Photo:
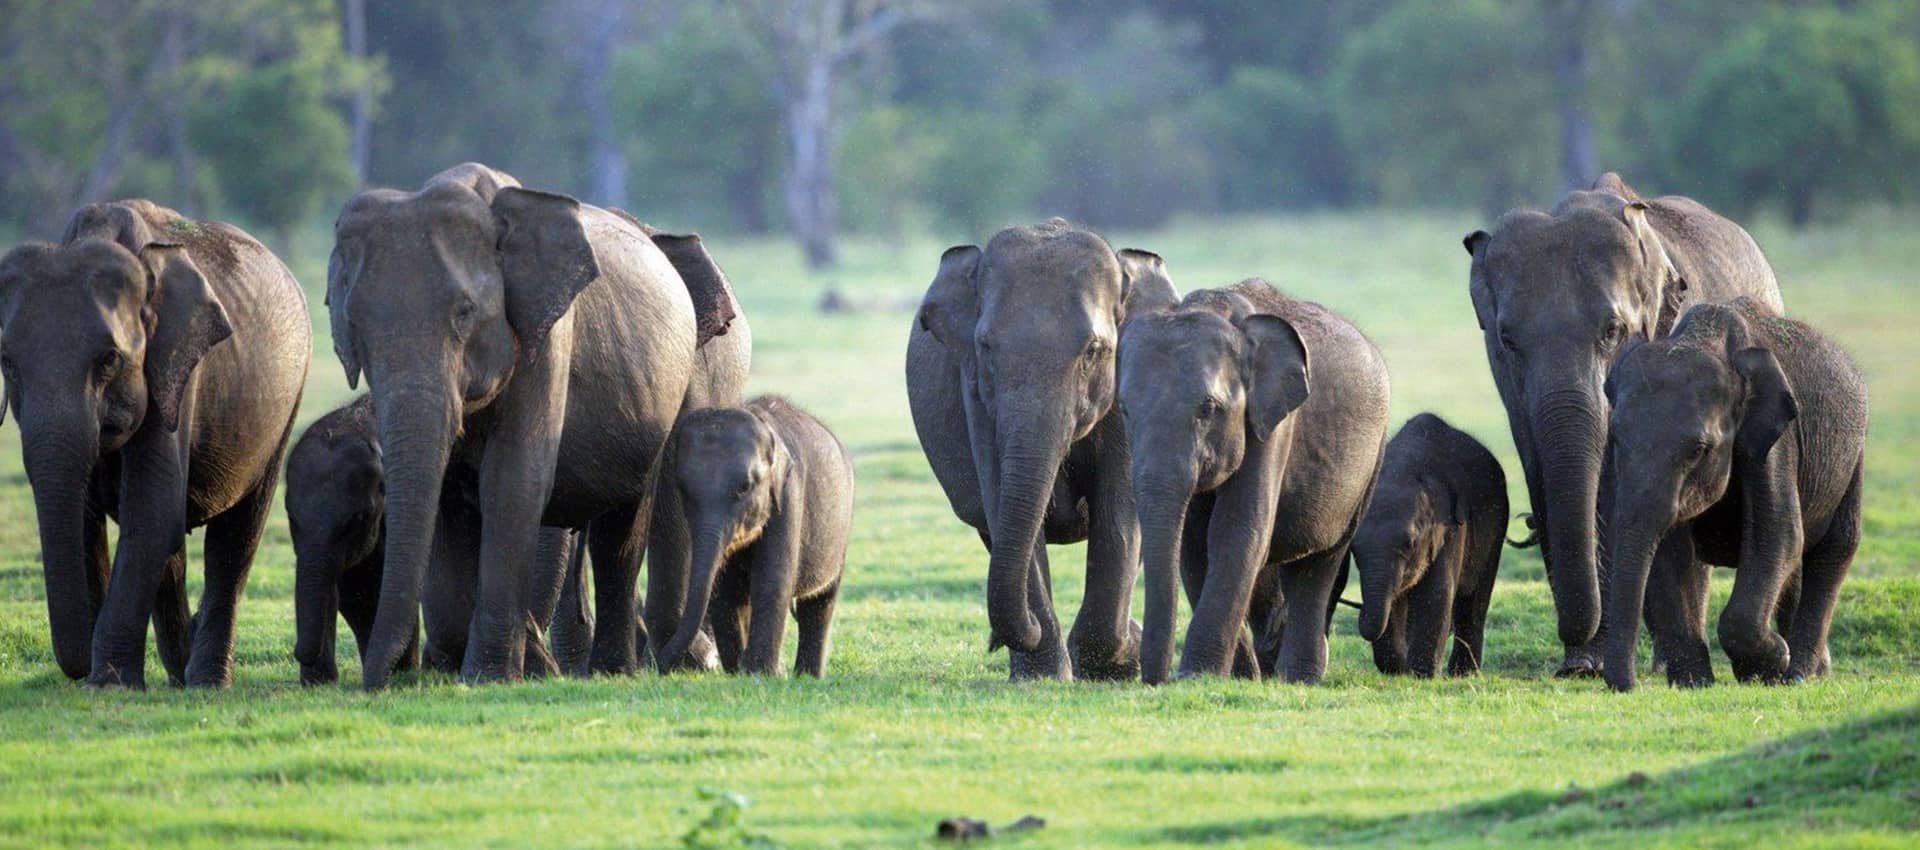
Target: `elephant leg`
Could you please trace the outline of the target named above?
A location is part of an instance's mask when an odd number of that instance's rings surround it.
[[[190,655],[193,629],[186,586],[185,567],[186,555],[184,547],[168,559],[155,602],[153,621],[157,650],[161,661],[168,674],[170,686],[184,686]]]
[[[554,678],[562,674],[560,663],[548,649],[548,631],[555,618],[562,584],[569,579],[569,566],[573,549],[573,533],[569,529],[542,527],[538,532],[535,554],[527,574],[525,632],[525,675],[534,678]]]
[[[1790,633],[1802,593],[1804,570],[1794,572],[1782,587],[1779,600],[1776,605],[1773,618],[1776,631],[1784,635]]]
[[[742,574],[746,571],[731,567],[723,571],[708,608],[708,623],[714,635],[716,650],[722,669],[730,674],[739,672],[746,639],[746,624],[749,613],[748,598]]]
[[[1454,627],[1448,666],[1449,676],[1466,676],[1479,672],[1484,662],[1484,632],[1491,594],[1485,591],[1463,595],[1457,588],[1454,603]]]
[[[1335,582],[1337,569],[1345,569],[1346,547],[1337,547],[1300,560],[1282,570],[1281,579],[1288,616],[1288,625],[1283,635],[1277,672],[1286,681],[1292,683],[1317,683],[1324,674],[1327,658],[1326,620],[1329,597]]]
[[[1102,457],[1099,479],[1095,481],[1088,499],[1088,530],[1084,594],[1068,640],[1075,678],[1102,681],[1139,681],[1141,624],[1131,618],[1131,596],[1140,565],[1139,536],[1131,490],[1125,468],[1107,469],[1114,461]],[[1112,440],[1125,441],[1117,422],[1100,424]]]
[[[587,574],[586,551],[590,535],[584,528],[574,534],[566,572],[562,582],[554,616],[549,627],[549,638],[556,662],[564,674],[577,677],[588,676],[595,622],[587,589]],[[636,640],[637,647],[645,643],[640,640]]]
[[[1410,671],[1407,659],[1408,651],[1407,616],[1408,600],[1403,596],[1390,607],[1385,629],[1380,638],[1372,643],[1372,652],[1376,669],[1384,675],[1401,675]]]
[[[372,634],[373,623],[376,615],[382,574],[383,554],[377,548],[374,554],[356,564],[349,565],[341,571],[337,581],[338,619],[344,619],[355,640],[356,657],[364,662],[364,655]],[[303,683],[312,684],[335,681],[337,677],[337,661],[331,654],[317,660],[329,674],[326,678],[307,682],[303,672]],[[334,642],[328,641],[328,649],[332,648]]]
[[[1648,579],[1645,610],[1656,653],[1665,661],[1668,680],[1674,686],[1689,687],[1710,685],[1713,681],[1710,654],[1706,640],[1707,599],[1710,582],[1710,567],[1696,558],[1690,529],[1683,527],[1669,534],[1658,547]]]
[[[262,480],[237,505],[208,522],[204,544],[205,584],[194,622],[192,654],[186,671],[189,686],[224,688],[231,684],[238,602],[243,594],[273,500],[281,468],[280,454],[284,453],[284,449],[275,456]]]
[[[425,637],[422,664],[427,669],[457,675],[464,661],[474,605],[479,563],[479,517],[456,497],[442,499],[439,511],[429,564],[429,574],[421,600]]]
[[[1850,569],[1861,535],[1861,471],[1856,469],[1850,489],[1838,508],[1825,535],[1803,558],[1801,596],[1789,634],[1790,659],[1787,681],[1796,682],[1827,675],[1831,666],[1828,634],[1840,586]]]
[[[632,675],[638,668],[639,658],[636,641],[642,633],[638,611],[637,582],[645,551],[650,517],[641,511],[651,506],[636,503],[618,508],[592,521],[589,530],[593,570],[595,621],[590,668],[597,675]],[[662,585],[664,571],[656,569],[648,573],[647,632],[665,637],[672,634],[671,623],[663,633],[657,617],[668,616],[676,624],[679,601],[685,597],[685,576],[680,577],[678,595]],[[663,613],[660,606],[671,606]]]
[[[837,579],[831,586],[811,597],[799,601],[795,607],[795,615],[798,625],[799,648],[796,654],[795,669],[797,674],[823,678],[830,642],[830,628],[839,590]]]
[[[1406,610],[1405,631],[1407,666],[1412,675],[1430,679],[1439,671],[1447,640],[1453,629],[1453,615],[1456,574],[1437,566],[1409,590],[1400,609]]]
[[[1043,538],[1037,539],[1029,565],[1028,592],[1028,609],[1041,625],[1040,647],[1032,653],[1009,650],[1010,679],[1014,681],[1048,678],[1066,681],[1073,677],[1070,658],[1052,603],[1050,568]]]

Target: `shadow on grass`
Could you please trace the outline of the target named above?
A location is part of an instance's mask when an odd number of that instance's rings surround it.
[[[1266,835],[1317,846],[1538,844],[1575,836],[1589,841],[1599,836],[1674,832],[1737,824],[1749,835],[1771,824],[1786,830],[1920,830],[1920,703],[1910,707],[1839,726],[1823,728],[1764,743],[1740,753],[1653,776],[1635,772],[1603,786],[1524,791],[1444,809],[1383,817],[1320,815],[1246,819],[1177,826],[1143,836],[1143,840],[1202,845],[1233,843]]]

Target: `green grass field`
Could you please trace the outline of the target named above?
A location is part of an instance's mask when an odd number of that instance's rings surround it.
[[[1920,218],[1884,214],[1805,234],[1762,227],[1757,234],[1778,268],[1789,310],[1841,340],[1867,372],[1873,395],[1864,541],[1835,619],[1832,678],[1797,688],[1735,686],[1719,657],[1719,687],[1678,693],[1651,679],[1630,696],[1546,677],[1559,655],[1538,556],[1509,552],[1491,614],[1486,675],[1463,681],[1412,681],[1378,676],[1345,608],[1336,621],[1329,676],[1318,688],[1217,680],[1167,686],[1006,683],[1004,654],[986,655],[985,556],[974,534],[952,517],[922,458],[908,420],[901,369],[909,312],[821,316],[812,307],[825,289],[915,304],[945,242],[853,240],[843,269],[809,275],[785,241],[715,239],[711,246],[738,286],[757,339],[753,390],[785,392],[833,425],[858,458],[859,506],[828,677],[823,681],[757,681],[714,676],[554,682],[470,688],[432,677],[369,696],[345,685],[302,691],[292,657],[292,551],[277,511],[243,604],[237,682],[230,692],[85,692],[58,675],[48,645],[33,513],[13,426],[0,437],[0,847],[342,844],[424,847],[924,846],[943,817],[1046,818],[1047,828],[1003,842],[1021,847],[1322,846],[1915,846],[1920,836],[1920,394],[1912,321],[1920,301]],[[1482,438],[1507,464],[1517,505],[1525,496],[1467,299],[1460,235],[1481,223],[1468,215],[1349,214],[1184,223],[1168,232],[1114,240],[1160,251],[1182,290],[1258,275],[1345,312],[1382,347],[1393,371],[1395,421],[1431,409]],[[303,419],[308,421],[347,396],[325,336],[318,339]],[[1063,617],[1078,607],[1080,547],[1062,547],[1053,559]],[[322,322],[323,254],[296,264]],[[743,812],[701,797],[703,787],[750,798]],[[710,816],[736,827],[688,833]],[[1718,570],[1715,596],[1724,601],[1730,574]],[[342,641],[343,679],[358,669]]]

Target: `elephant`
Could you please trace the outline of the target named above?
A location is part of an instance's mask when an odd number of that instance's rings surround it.
[[[1145,572],[1145,619],[1141,647],[1142,678],[1151,685],[1168,679],[1177,615],[1176,568],[1194,611],[1180,661],[1179,676],[1214,674],[1274,675],[1291,682],[1317,682],[1325,672],[1327,621],[1345,575],[1348,549],[1369,501],[1384,449],[1389,386],[1381,353],[1350,323],[1322,305],[1289,298],[1258,277],[1227,287],[1190,293],[1176,308],[1134,315],[1121,332],[1118,359],[1119,408],[1130,450],[1131,473]],[[1249,621],[1260,628],[1256,647],[1243,642]]]
[[[731,296],[694,292],[655,242],[630,216],[521,186],[510,175],[470,162],[435,175],[419,191],[365,190],[348,201],[337,221],[327,289],[336,355],[353,387],[365,369],[387,475],[381,596],[361,675],[365,688],[382,689],[413,635],[423,595],[430,610],[471,609],[466,629],[460,676],[471,683],[518,678],[524,667],[526,611],[561,578],[530,571],[542,526],[588,530],[595,569],[597,621],[592,667],[600,672],[633,672],[638,624],[636,579],[647,535],[660,452],[687,393],[701,345],[723,333],[734,318]],[[428,646],[462,641],[428,634]]]
[[[371,397],[362,395],[321,417],[293,444],[287,456],[285,505],[295,552],[296,655],[302,685],[328,684],[338,679],[335,648],[337,617],[346,618],[363,659],[379,604],[383,565],[384,477]],[[561,667],[544,648],[544,632],[553,612],[529,611],[527,636],[530,674],[557,675]],[[566,529],[542,529],[534,570],[557,573],[567,569],[555,560],[579,556]],[[457,673],[462,656],[457,648],[428,646],[428,667]],[[464,636],[465,623],[440,624],[440,620],[465,614],[458,612],[425,611],[429,634]],[[421,649],[417,636],[397,662],[395,670],[411,670],[421,665]]]
[[[990,553],[987,578],[990,648],[1008,647],[1010,678],[1137,679],[1139,626],[1128,615],[1138,556],[1125,436],[1112,409],[1115,345],[1121,324],[1134,312],[1172,304],[1177,298],[1160,256],[1131,248],[1116,251],[1101,237],[1056,218],[1039,225],[1010,227],[997,233],[984,249],[970,244],[946,250],[911,327],[905,368],[910,408],[920,444],[957,517],[978,531]],[[1067,645],[1054,612],[1045,543],[1087,542],[1085,594]]]
[[[231,224],[190,219],[144,199],[86,205],[73,214],[61,243],[27,242],[0,258],[0,373],[4,373],[5,405],[17,418],[38,518],[52,645],[60,671],[91,686],[145,687],[146,624],[153,621],[159,655],[171,683],[213,687],[230,685],[236,613],[278,482],[281,461],[305,382],[312,347],[305,299],[295,277],[267,248]],[[205,526],[205,582],[198,611],[189,618],[185,584],[187,532]],[[120,532],[110,567],[106,520],[118,522]]]
[[[1692,200],[1675,195],[1644,200],[1616,174],[1607,173],[1589,189],[1571,192],[1551,213],[1520,209],[1505,214],[1490,232],[1477,229],[1462,241],[1471,258],[1469,290],[1492,375],[1506,413],[1527,484],[1535,542],[1542,547],[1564,655],[1557,675],[1584,676],[1599,673],[1603,625],[1600,598],[1602,568],[1598,547],[1608,412],[1602,389],[1605,373],[1628,340],[1664,337],[1687,306],[1750,296],[1780,311],[1781,301],[1774,273],[1758,246],[1742,228]]]
[[[685,611],[658,657],[663,674],[673,667],[667,660],[683,658],[702,628],[710,622],[722,665],[729,671],[778,676],[787,612],[792,611],[798,624],[797,672],[818,678],[824,675],[832,618],[842,579],[853,507],[854,471],[850,454],[824,423],[782,398],[762,395],[739,407],[713,407],[683,415],[670,442],[664,475],[679,492],[686,526],[692,530],[693,554]]]
[[[1478,672],[1484,660],[1484,629],[1509,514],[1505,471],[1485,445],[1430,412],[1411,417],[1388,443],[1372,500],[1349,550],[1361,581],[1363,603],[1359,617],[1359,634],[1372,644],[1376,668],[1383,673],[1434,677],[1453,635],[1447,673],[1457,677]]]
[[[1631,346],[1607,378],[1614,473],[1606,615],[1620,627],[1609,633],[1603,674],[1609,686],[1620,692],[1634,687],[1634,639],[1643,605],[1658,643],[1668,648],[1668,682],[1678,686],[1710,685],[1713,678],[1705,636],[1707,564],[1737,567],[1732,594],[1718,622],[1719,641],[1740,681],[1793,682],[1826,674],[1830,665],[1827,638],[1838,592],[1861,537],[1864,443],[1868,420],[1867,388],[1859,370],[1841,349],[1809,325],[1781,317],[1767,302],[1744,299],[1690,307],[1669,337]],[[1769,626],[1768,617],[1777,613],[1784,639]],[[1784,603],[1798,580],[1798,600]]]

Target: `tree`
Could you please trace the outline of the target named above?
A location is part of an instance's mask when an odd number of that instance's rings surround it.
[[[840,89],[850,65],[880,45],[901,23],[931,14],[932,5],[924,0],[732,0],[741,26],[770,60],[768,82],[779,105],[788,142],[785,196],[789,222],[811,267],[824,267],[837,263],[838,210],[835,190],[834,159],[841,116]]]
[[[1850,14],[1830,9],[1792,9],[1770,14],[1709,58],[1675,112],[1668,149],[1677,168],[1697,176],[1702,194],[1738,211],[1771,201],[1783,205],[1793,225],[1807,225],[1824,202],[1879,197],[1899,201],[1912,183],[1902,178],[1920,154],[1920,49],[1877,15]]]
[[[344,119],[332,108],[321,75],[304,63],[277,63],[243,75],[220,97],[205,101],[193,114],[192,134],[195,147],[213,161],[222,198],[248,219],[273,230],[282,251],[292,246],[296,227],[318,214],[324,204],[356,185],[350,157],[350,135]]]

